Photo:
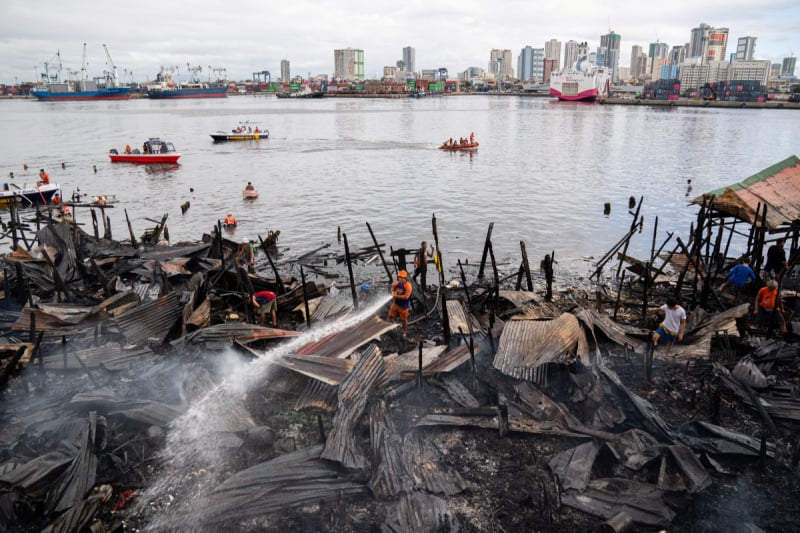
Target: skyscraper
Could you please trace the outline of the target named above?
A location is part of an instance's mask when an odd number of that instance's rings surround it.
[[[341,80],[364,80],[364,52],[360,49],[347,48],[334,50],[334,60],[335,64],[334,77]]]
[[[609,33],[601,36],[600,47],[605,49],[605,64],[611,77],[612,81],[616,82],[618,79],[617,67],[619,66],[621,36],[610,30]]]
[[[551,59],[555,60],[554,66],[557,71],[561,68],[561,42],[555,39],[551,39],[545,43],[544,52],[544,59]]]
[[[738,39],[736,55],[735,57],[736,61],[751,61],[753,59],[757,37],[745,36]]]
[[[405,70],[412,73],[416,72],[415,57],[415,48],[409,46],[404,48],[403,49],[403,61]]]
[[[496,75],[498,79],[506,79],[513,78],[514,71],[513,68],[511,51],[507,49],[492,49],[490,53],[490,59],[488,67],[488,71]]]
[[[638,80],[642,79],[645,72],[646,64],[646,58],[641,45],[633,45],[631,51],[631,58],[629,74],[632,77]]]
[[[287,82],[291,79],[290,72],[290,65],[289,60],[283,59],[280,63],[280,77],[281,81]]]
[[[708,39],[705,51],[704,62],[709,61],[724,61],[726,57],[726,52],[729,29],[727,28],[711,28],[708,35]]]
[[[649,44],[648,57],[653,58],[666,58],[668,54],[668,44],[656,41],[658,42]]]
[[[675,65],[679,65],[684,62],[686,58],[686,54],[687,46],[683,45],[684,46],[673,46],[670,52],[669,56],[669,60],[670,64]]]
[[[782,63],[781,72],[781,76],[794,76],[796,65],[796,58],[792,56],[783,59]]]
[[[579,57],[578,52],[578,44],[575,40],[570,40],[565,43],[564,50],[564,60],[563,64],[564,68],[571,68],[575,63]]]
[[[698,27],[691,30],[691,40],[690,38],[688,57],[691,58],[700,58],[704,57],[706,44],[711,27],[705,23],[701,23]]]
[[[529,45],[521,49],[518,61],[518,73],[519,79],[525,81],[531,79],[533,76],[533,48]]]

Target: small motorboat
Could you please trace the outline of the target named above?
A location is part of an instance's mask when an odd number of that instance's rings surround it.
[[[254,189],[244,189],[242,192],[244,200],[245,199],[257,199],[259,195],[259,194],[258,190]]]
[[[38,205],[43,205],[52,204],[53,198],[58,192],[60,196],[60,185],[56,184],[45,184],[38,186],[26,186],[20,187],[13,183],[5,183],[0,191],[0,208],[7,208],[13,204],[18,207],[23,208]]]
[[[463,151],[476,150],[480,144],[477,142],[473,142],[471,143],[455,143],[451,145],[446,144],[440,145],[439,149],[451,151]]]
[[[227,133],[223,131],[218,131],[215,133],[210,134],[214,142],[237,141],[243,141],[265,139],[269,138],[269,130],[264,130],[248,132],[237,132],[233,129],[231,133]]]
[[[128,144],[121,154],[115,149],[110,149],[109,156],[112,162],[122,162],[144,164],[175,164],[182,155],[176,151],[173,143],[164,141],[159,138],[150,138],[144,142],[141,149],[137,148],[131,149]]]

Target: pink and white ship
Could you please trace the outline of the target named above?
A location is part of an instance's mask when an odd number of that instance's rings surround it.
[[[586,57],[582,57],[571,68],[566,68],[560,73],[551,74],[550,95],[555,96],[560,100],[575,101],[594,101],[598,99],[607,97],[610,91],[610,77],[605,67],[599,67],[589,61]]]

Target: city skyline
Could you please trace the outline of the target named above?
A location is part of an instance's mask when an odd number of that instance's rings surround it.
[[[757,5],[743,2],[714,2],[700,7],[679,2],[658,8],[626,1],[612,6],[578,1],[566,15],[554,6],[532,6],[514,1],[502,9],[466,0],[458,8],[410,0],[402,5],[351,0],[334,3],[299,0],[288,5],[272,6],[250,0],[242,0],[225,10],[205,0],[193,4],[191,10],[170,3],[151,10],[139,6],[105,5],[102,10],[82,0],[67,4],[44,0],[33,10],[28,2],[13,0],[5,2],[0,27],[0,84],[33,81],[60,49],[64,71],[81,69],[84,41],[87,45],[87,76],[96,78],[108,69],[102,45],[106,44],[121,77],[138,82],[153,80],[161,65],[177,66],[179,79],[188,78],[187,64],[203,68],[201,78],[206,79],[214,68],[224,68],[229,80],[252,79],[252,72],[270,71],[274,80],[280,77],[282,59],[290,62],[292,76],[332,75],[334,71],[333,50],[351,48],[364,50],[364,75],[368,78],[380,77],[385,66],[395,66],[403,57],[403,47],[415,49],[416,70],[447,68],[451,78],[470,67],[486,69],[491,49],[511,49],[515,71],[519,54],[524,47],[543,48],[549,40],[588,42],[590,52],[600,47],[600,37],[613,31],[621,37],[619,66],[629,65],[632,46],[639,45],[646,51],[652,42],[665,42],[670,48],[690,42],[692,29],[702,24],[730,29],[727,53],[735,53],[739,37],[756,36],[755,58],[777,63],[800,52],[800,7],[786,2],[768,0]]]

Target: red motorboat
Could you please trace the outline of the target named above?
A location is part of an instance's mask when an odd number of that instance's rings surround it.
[[[130,145],[126,145],[122,153],[112,148],[108,154],[112,162],[122,162],[144,164],[175,164],[182,155],[176,151],[173,143],[164,141],[158,138],[151,138],[144,142],[141,149],[137,148],[131,149]]]
[[[461,151],[476,150],[480,144],[477,142],[473,142],[471,143],[455,143],[451,145],[447,144],[443,144],[439,149],[451,151]]]

